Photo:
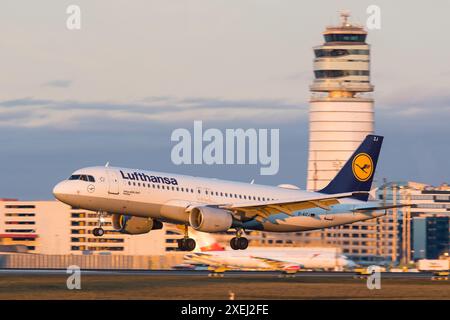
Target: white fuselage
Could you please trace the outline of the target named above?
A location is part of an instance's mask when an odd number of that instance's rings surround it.
[[[189,209],[196,206],[256,202],[288,199],[307,199],[322,194],[298,190],[269,186],[173,174],[132,169],[109,167],[90,167],[78,170],[72,175],[84,175],[92,177],[88,181],[76,180],[66,180],[59,183],[53,190],[55,197],[59,200],[75,207],[96,211],[153,218],[161,221],[178,224],[189,224]],[[261,222],[253,220],[243,222],[244,229],[281,232],[300,231],[325,228],[374,218],[384,214],[372,212],[367,213],[351,212],[355,209],[372,206],[366,202],[348,198],[339,200],[339,204],[331,206],[329,210],[317,208],[296,211],[292,216],[281,212],[271,216]]]

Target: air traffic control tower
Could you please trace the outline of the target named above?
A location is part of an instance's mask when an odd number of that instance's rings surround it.
[[[374,127],[374,102],[370,94],[374,89],[370,82],[370,46],[366,42],[367,33],[363,27],[349,23],[349,13],[341,13],[341,25],[327,27],[323,34],[326,43],[314,48],[315,57],[314,62],[314,81],[310,88],[311,93],[309,120],[309,144],[307,190],[319,190],[327,185],[345,163],[367,134],[373,133]]]

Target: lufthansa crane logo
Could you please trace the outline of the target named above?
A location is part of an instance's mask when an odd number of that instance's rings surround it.
[[[352,170],[354,175],[356,179],[362,182],[369,180],[372,175],[373,171],[373,163],[372,159],[368,154],[364,153],[358,153],[354,158],[352,164]]]

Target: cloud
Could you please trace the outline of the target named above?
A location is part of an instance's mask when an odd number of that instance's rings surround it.
[[[44,84],[44,86],[60,88],[67,88],[71,86],[72,85],[72,81],[70,80],[52,80],[54,81],[50,81]]]
[[[152,121],[166,123],[190,120],[237,120],[262,121],[266,119],[275,119],[282,122],[293,118],[306,117],[306,106],[279,100],[227,100],[219,98],[189,98],[179,99],[171,97],[148,97],[136,102],[124,103],[105,101],[84,101],[37,99],[29,97],[19,99],[0,101],[0,127],[52,127],[62,129],[68,129],[83,128],[86,123],[92,124],[94,122],[103,123],[108,126],[105,120],[113,120],[117,122],[132,123],[142,123]]]
[[[100,129],[113,130],[116,126],[123,130],[140,125],[144,126],[150,123],[174,123],[197,120],[221,122],[232,122],[263,123],[267,122],[284,124],[288,122],[296,122],[307,119],[308,111],[308,103],[296,103],[280,99],[231,99],[196,97],[177,98],[170,96],[154,96],[130,102],[61,100],[41,99],[30,97],[0,101],[0,127],[43,128],[55,128],[63,130],[86,129]],[[418,123],[422,126],[443,125],[443,119],[447,119],[450,114],[450,95],[439,95],[431,94],[418,97],[404,96],[394,96],[377,100],[375,110],[376,117],[381,119],[394,118],[403,120],[398,123],[402,126],[411,126]]]

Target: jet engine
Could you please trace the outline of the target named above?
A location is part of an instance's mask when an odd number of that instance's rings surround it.
[[[113,214],[112,219],[113,228],[121,233],[126,234],[131,234],[135,235],[147,233],[151,231],[151,230],[155,230],[162,229],[163,225],[160,221],[155,220],[151,218],[133,216],[127,215],[117,214]]]
[[[232,226],[233,218],[232,214],[228,211],[221,209],[214,208],[208,207],[196,207],[191,210],[189,217],[189,222],[193,229],[204,232],[223,232],[228,230]]]

